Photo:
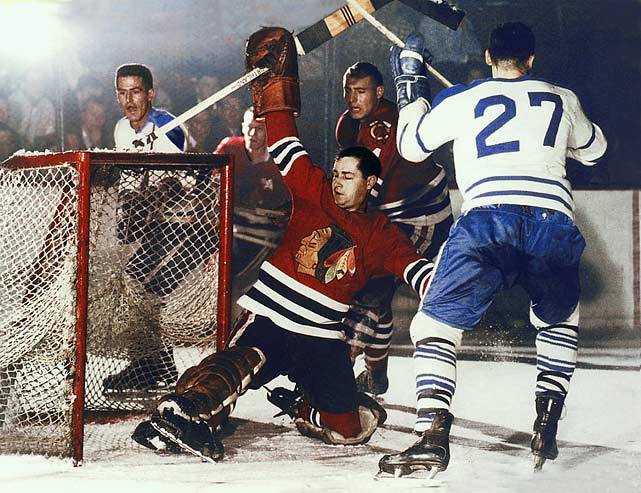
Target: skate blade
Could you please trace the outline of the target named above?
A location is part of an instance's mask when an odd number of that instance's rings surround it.
[[[150,421],[151,426],[159,433],[185,451],[195,456],[200,458],[203,462],[216,463],[214,459],[203,454],[199,451],[190,446],[162,427],[152,421]]]
[[[534,466],[534,472],[541,472],[544,464],[546,461],[546,456],[534,455],[533,468]]]
[[[406,479],[418,479],[433,480],[440,471],[439,467],[429,466],[423,466],[421,465],[412,467],[408,465],[395,465],[393,474],[386,471],[380,470],[377,473],[374,478],[378,480],[395,479],[403,478]]]

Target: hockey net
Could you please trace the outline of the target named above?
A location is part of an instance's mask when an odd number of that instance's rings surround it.
[[[79,152],[12,157],[0,169],[0,452],[29,453],[82,457],[84,419],[90,412],[148,412],[161,394],[171,389],[181,371],[201,360],[223,342],[229,322],[231,210],[230,204],[231,174],[227,156],[102,153]]]

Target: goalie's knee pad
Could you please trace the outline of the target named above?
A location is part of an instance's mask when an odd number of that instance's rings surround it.
[[[189,369],[182,375],[176,386],[176,392],[193,402],[196,414],[203,419],[207,419],[221,412],[228,407],[230,411],[239,395],[245,392],[254,375],[258,372],[265,362],[265,358],[261,351],[255,348],[247,347],[234,347],[208,356],[196,366]]]
[[[367,442],[378,427],[386,421],[387,415],[383,407],[372,398],[363,393],[359,393],[359,404],[357,410],[346,413],[329,413],[308,409],[307,413],[296,418],[295,424],[299,432],[306,436],[319,439],[330,445],[359,445]],[[353,425],[356,420],[356,426]]]

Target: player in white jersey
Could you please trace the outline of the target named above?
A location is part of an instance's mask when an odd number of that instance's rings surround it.
[[[114,139],[117,150],[134,150],[148,152],[184,152],[186,148],[185,130],[180,125],[164,135],[156,130],[176,118],[167,111],[153,107],[153,100],[155,96],[155,90],[153,86],[153,78],[149,68],[141,64],[125,64],[117,68],[115,80],[116,93],[119,104],[123,111],[124,115],[117,123],[114,130]]]
[[[423,438],[404,452],[384,456],[379,464],[382,471],[405,475],[417,469],[445,470],[449,461],[449,432],[453,417],[449,410],[456,385],[456,353],[464,331],[474,329],[498,292],[520,282],[531,299],[530,321],[536,329],[537,373],[535,395],[536,418],[531,446],[536,468],[557,457],[556,430],[576,362],[579,315],[579,261],[586,242],[573,222],[573,202],[570,184],[566,178],[565,161],[567,156],[591,166],[604,154],[607,145],[601,129],[587,119],[573,91],[529,76],[534,59],[534,34],[523,23],[507,23],[493,30],[485,60],[492,68],[492,78],[450,88],[437,95],[431,108],[421,97],[427,82],[422,57],[424,42],[420,35],[410,35],[403,49],[393,48],[392,65],[400,110],[397,145],[401,156],[419,163],[442,144],[453,140],[456,178],[463,197],[462,214],[439,253],[431,283],[409,328],[415,348],[417,410],[415,429]]]
[[[118,235],[123,244],[136,244],[137,248],[128,260],[125,270],[130,279],[137,281],[136,286],[146,293],[148,306],[157,305],[148,311],[152,314],[147,324],[159,325],[158,317],[163,304],[189,272],[208,258],[207,251],[212,251],[213,225],[206,221],[199,221],[197,211],[191,207],[192,203],[202,203],[202,196],[210,192],[207,179],[203,176],[196,178],[197,186],[190,187],[185,175],[182,180],[176,176],[168,177],[154,171],[145,170],[133,172],[127,181],[141,184],[139,188],[120,189],[121,206]],[[177,153],[186,151],[186,141],[184,129],[180,125],[164,135],[158,129],[175,118],[171,113],[153,107],[154,92],[152,72],[143,64],[125,64],[117,68],[115,78],[116,95],[124,116],[115,126],[114,137],[117,150]],[[177,380],[177,372],[171,348],[165,346],[160,339],[160,328],[146,335],[144,346],[130,348],[131,363],[121,371],[107,377],[103,382],[105,392],[145,391],[158,386],[169,386]]]

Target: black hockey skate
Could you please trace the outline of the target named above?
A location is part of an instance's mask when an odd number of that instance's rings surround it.
[[[558,455],[558,449],[556,439],[557,430],[564,403],[564,397],[552,394],[546,394],[535,397],[537,417],[533,426],[533,434],[531,444],[531,449],[534,456],[534,467],[535,471],[540,471],[547,459],[554,460]]]
[[[403,452],[396,454],[383,456],[379,462],[379,474],[383,472],[399,477],[407,475],[419,470],[429,470],[429,477],[433,478],[438,472],[446,470],[450,461],[449,434],[453,419],[453,415],[444,409],[434,409],[435,417],[430,429],[424,432],[420,440]]]
[[[375,395],[381,395],[387,392],[389,385],[389,381],[387,376],[386,369],[379,371],[375,371],[365,370],[356,377],[357,389],[359,392],[363,392]]]
[[[186,452],[198,457],[204,462],[215,462],[221,460],[224,454],[224,447],[204,421],[197,422],[188,418],[183,409],[188,407],[192,404],[179,395],[175,395],[172,401],[165,402],[165,408],[160,412],[155,412],[150,419],[139,424],[133,432],[132,437],[136,442],[152,450],[175,453]]]
[[[103,382],[103,387],[105,392],[127,392],[146,391],[156,389],[166,390],[177,382],[178,374],[173,358],[171,354],[164,351],[156,355],[137,359],[120,372],[105,378]]]
[[[294,419],[297,417],[298,406],[303,396],[301,389],[297,386],[293,391],[283,387],[276,387],[271,390],[267,387],[263,387],[267,390],[267,397],[268,401],[280,409],[282,410],[273,417],[277,417],[287,415]]]

